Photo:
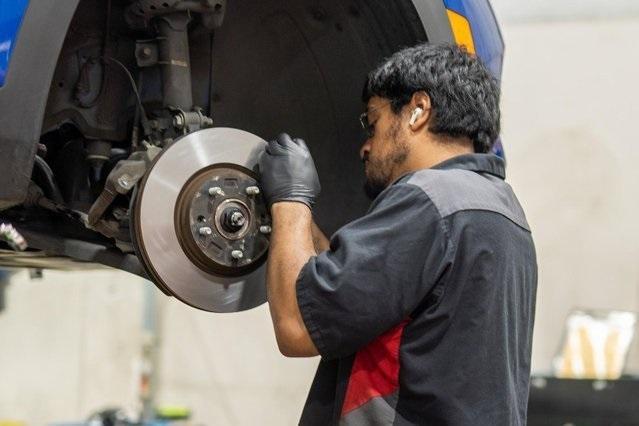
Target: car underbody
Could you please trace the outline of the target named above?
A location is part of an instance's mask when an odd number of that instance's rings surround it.
[[[362,193],[363,171],[357,152],[363,139],[357,118],[362,109],[361,90],[367,72],[398,48],[426,41],[452,42],[452,35],[442,1],[301,1],[268,0],[235,2],[220,0],[69,0],[54,2],[32,0],[21,30],[21,42],[16,48],[6,86],[0,90],[1,124],[8,128],[0,143],[5,184],[0,190],[0,222],[12,225],[26,241],[30,249],[18,253],[6,246],[0,250],[1,267],[76,268],[99,263],[151,278],[163,291],[201,309],[217,311],[246,309],[264,301],[263,294],[251,296],[256,299],[226,307],[217,303],[199,304],[178,293],[150,252],[169,253],[161,262],[185,255],[196,277],[204,270],[226,289],[238,280],[261,273],[268,246],[269,218],[260,196],[254,156],[261,143],[283,131],[306,139],[316,161],[323,188],[315,213],[317,223],[328,233],[364,213],[369,203]],[[176,237],[170,246],[160,235],[155,243],[148,233],[170,219]],[[175,175],[184,176],[184,185],[174,191],[158,185]],[[51,28],[45,37],[42,28]]]

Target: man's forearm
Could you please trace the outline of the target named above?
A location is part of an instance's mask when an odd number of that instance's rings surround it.
[[[287,356],[313,356],[318,354],[305,326],[297,303],[296,290],[296,284],[297,278],[302,268],[312,256],[316,255],[314,245],[312,229],[313,223],[310,209],[305,204],[294,202],[280,202],[274,204],[271,211],[273,228],[270,243],[267,273],[267,285],[269,305],[279,348],[282,353]]]

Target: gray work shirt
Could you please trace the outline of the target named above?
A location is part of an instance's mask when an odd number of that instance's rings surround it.
[[[534,244],[524,213],[505,177],[503,160],[490,154],[470,154],[455,157],[432,168],[418,171],[401,177],[378,196],[365,216],[343,227],[332,236],[329,250],[311,259],[303,268],[297,281],[297,298],[303,320],[322,358],[300,422],[304,425],[352,424],[497,425],[525,425],[526,419],[537,273]]]

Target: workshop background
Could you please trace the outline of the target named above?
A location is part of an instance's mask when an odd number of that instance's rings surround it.
[[[522,202],[534,233],[539,258],[539,286],[533,352],[533,372],[547,374],[560,348],[566,317],[575,308],[639,311],[639,232],[637,187],[639,183],[639,144],[636,137],[639,54],[639,3],[633,0],[589,0],[557,1],[492,0],[506,41],[502,103],[503,137],[508,161],[508,179]],[[192,412],[190,425],[289,425],[298,420],[318,359],[287,359],[278,354],[266,305],[244,313],[216,314],[201,312],[164,296],[145,280],[124,273],[104,269],[81,272],[44,271],[42,276],[22,270],[0,277],[4,309],[0,314],[0,420],[15,419],[32,426],[85,420],[90,413],[108,407],[120,407],[132,413],[144,408],[141,395],[158,405],[186,407]],[[636,342],[630,351],[626,373],[639,373],[639,347]]]

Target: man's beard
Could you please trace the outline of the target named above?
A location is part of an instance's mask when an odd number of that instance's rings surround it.
[[[396,120],[384,137],[388,140],[392,141],[393,146],[391,152],[383,158],[371,158],[365,154],[364,161],[367,166],[366,181],[364,185],[364,191],[369,199],[374,200],[391,182],[393,172],[395,167],[404,163],[408,156],[409,150],[407,144],[400,136],[400,120]]]

